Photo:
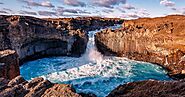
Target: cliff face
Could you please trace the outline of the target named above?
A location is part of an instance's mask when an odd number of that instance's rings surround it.
[[[185,16],[166,16],[168,17],[156,18],[146,18],[134,20],[125,21],[123,24],[123,28],[115,30],[110,30],[112,29],[105,30],[96,34],[95,39],[98,50],[104,54],[109,55],[115,55],[129,58],[135,60],[144,61],[159,64],[166,68],[170,71],[169,74],[172,75],[184,74],[185,72],[185,23]]]
[[[0,46],[0,50],[12,49],[16,51],[21,61],[25,61],[30,59],[34,59],[42,57],[52,56],[63,55],[72,55],[79,56],[83,53],[85,52],[86,47],[88,39],[87,33],[86,33],[81,30],[74,30],[66,31],[58,29],[56,29],[52,23],[47,21],[31,17],[17,16],[0,16],[0,24],[1,22],[0,29],[0,42],[1,42]],[[79,46],[74,48],[74,44],[75,45]],[[79,52],[72,51],[75,50]],[[79,41],[81,41],[80,45]]]
[[[16,52],[13,50],[7,50],[3,51],[0,51],[0,77],[3,77],[7,79],[12,79],[19,75],[20,75],[19,66],[18,56]]]
[[[145,81],[135,82],[129,83],[122,85],[119,86],[110,93],[107,97],[184,97],[185,95],[184,88],[185,90],[185,80],[175,81],[161,81],[151,80],[147,80],[149,81]]]

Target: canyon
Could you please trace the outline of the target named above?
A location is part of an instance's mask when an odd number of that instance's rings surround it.
[[[54,84],[48,81],[41,78],[37,78],[29,82],[25,81],[20,75],[19,66],[26,62],[37,59],[46,57],[55,56],[67,56],[78,57],[82,55],[85,51],[87,46],[88,38],[87,31],[103,28],[107,26],[112,26],[117,23],[122,24],[123,20],[115,18],[86,17],[78,18],[73,18],[53,19],[47,18],[41,19],[28,16],[20,16],[16,15],[12,16],[0,15],[0,43],[1,41],[0,48],[0,78],[1,76],[0,85],[1,83],[0,90],[0,96],[5,97],[21,97],[25,96],[32,97],[36,97],[40,96],[47,97],[52,95],[56,96],[57,95],[61,97],[69,96],[82,97],[79,95],[83,95],[83,97],[90,96],[94,97],[94,95],[88,94],[77,94],[73,88],[68,85],[60,84]],[[67,91],[63,94],[61,94],[61,91]],[[24,88],[28,86],[30,88]]]
[[[174,80],[161,81],[155,80],[150,80],[135,82],[130,82],[119,86],[109,93],[108,97],[134,97],[138,96],[153,97],[169,97],[184,96],[185,61],[185,42],[184,38],[185,34],[185,16],[177,15],[155,18],[144,18],[133,20],[123,20],[116,18],[85,17],[71,18],[57,18],[59,19],[45,18],[41,19],[27,16],[11,16],[1,15],[0,18],[0,90],[0,97],[46,97],[50,96],[59,97],[97,97],[93,94],[77,93],[71,84],[59,84],[53,83],[48,80],[39,77],[28,81],[21,77],[19,68],[23,63],[37,59],[54,56],[61,56],[80,57],[85,53],[89,39],[94,39],[94,37],[89,38],[88,31],[96,30],[99,29],[117,24],[122,24],[122,27],[118,29],[106,29],[95,34],[95,42],[97,50],[106,56],[115,56],[122,57],[134,60],[147,62],[157,64],[161,66],[168,71],[168,75]],[[118,65],[114,70],[121,71],[118,64],[122,61],[125,62],[125,60],[114,58],[112,60],[108,58],[109,59],[104,60],[105,64],[112,65]],[[129,67],[125,66],[124,70],[130,72]],[[82,72],[84,67],[95,69],[90,66],[82,66]],[[105,66],[107,70],[114,67]],[[73,74],[75,70],[71,69],[71,74]],[[93,65],[98,67],[103,65]],[[88,85],[93,83],[87,82]],[[127,61],[129,65],[132,63]],[[110,80],[102,80],[105,82]],[[117,64],[111,61],[114,60]]]

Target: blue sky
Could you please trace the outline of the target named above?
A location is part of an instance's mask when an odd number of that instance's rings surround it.
[[[0,14],[7,14],[26,15],[38,17],[66,17],[87,16],[95,16],[108,17],[129,18],[150,17],[154,17],[167,15],[174,14],[181,14],[185,15],[185,0],[0,0]]]

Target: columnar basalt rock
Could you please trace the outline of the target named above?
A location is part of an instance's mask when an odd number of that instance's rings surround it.
[[[126,57],[135,60],[144,61],[153,63],[158,64],[164,67],[168,70],[169,70],[169,74],[173,77],[180,78],[184,78],[185,64],[185,32],[185,16],[181,16],[175,15],[174,16],[170,16],[159,18],[146,18],[133,20],[125,21],[123,24],[123,28],[122,28],[115,30],[105,30],[96,34],[95,39],[96,45],[99,51],[106,55],[115,55],[123,57]]]

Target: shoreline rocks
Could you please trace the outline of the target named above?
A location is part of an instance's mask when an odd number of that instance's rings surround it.
[[[119,86],[110,93],[107,97],[184,97],[185,95],[184,88],[185,90],[185,80],[175,81],[160,81],[152,80],[149,80],[145,81],[133,82],[122,85]]]
[[[108,29],[101,32],[97,33],[95,37],[95,41],[97,48],[102,54],[107,55],[111,55],[123,57],[127,57],[127,58],[139,61],[143,61],[152,63],[160,65],[169,71],[169,75],[174,79],[185,78],[184,74],[185,66],[185,38],[184,40],[185,32],[185,24],[184,26],[185,20],[185,16],[175,15],[174,16],[170,16],[158,18],[145,18],[125,21],[123,24],[123,28],[118,29],[114,30]]]
[[[35,78],[29,82],[25,80],[25,79],[20,76],[17,76],[17,77],[11,80],[3,79],[5,78],[0,78],[0,97],[82,97],[82,96],[76,93],[76,92],[71,85],[63,84],[54,84],[47,80],[45,80],[42,78]]]

